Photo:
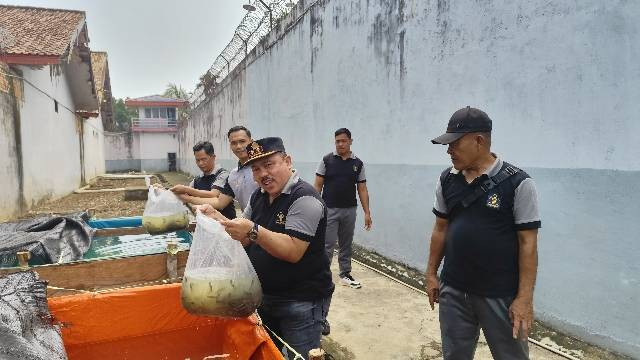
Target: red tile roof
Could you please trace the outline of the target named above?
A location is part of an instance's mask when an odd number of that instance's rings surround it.
[[[72,42],[85,25],[85,13],[81,11],[41,8],[18,6],[0,5],[0,32],[5,40],[0,40],[1,51],[6,55],[25,55],[49,57],[59,57],[66,54]]]

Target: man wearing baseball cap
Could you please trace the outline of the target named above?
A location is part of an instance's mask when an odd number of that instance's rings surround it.
[[[248,159],[243,166],[250,166],[255,180],[260,187],[251,196],[242,218],[227,220],[209,205],[202,206],[200,210],[207,215],[220,221],[232,238],[242,242],[260,280],[264,295],[262,304],[257,311],[266,325],[305,358],[311,349],[319,348],[327,305],[334,288],[324,242],[327,220],[327,213],[324,203],[312,185],[302,180],[292,167],[292,158],[287,155],[281,138],[271,137],[251,142],[247,147]],[[278,339],[272,338],[277,345]]]
[[[483,111],[468,106],[455,112],[449,120],[446,133],[432,140],[432,143],[446,145],[453,165],[442,172],[437,182],[433,211],[437,218],[432,232],[426,278],[426,287],[431,307],[438,303],[444,359],[473,359],[481,327],[494,359],[528,359],[527,337],[533,321],[533,294],[537,268],[537,232],[541,225],[535,185],[527,173],[497,157],[491,150],[492,119]],[[444,265],[439,278],[437,271],[444,257]]]

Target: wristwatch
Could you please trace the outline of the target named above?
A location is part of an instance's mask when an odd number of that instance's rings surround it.
[[[248,233],[247,236],[249,240],[253,243],[256,243],[258,238],[258,224],[254,222],[254,224],[252,228]]]

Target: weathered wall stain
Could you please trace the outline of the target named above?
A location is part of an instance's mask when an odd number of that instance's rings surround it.
[[[320,11],[324,9],[319,6],[315,6],[310,10],[309,21],[309,40],[311,56],[310,70],[313,75],[314,69],[314,65],[319,52],[322,46],[323,23],[323,18],[320,14]]]
[[[0,206],[0,219],[7,219],[18,215],[26,209],[26,203],[24,195],[24,175],[22,159],[22,147],[20,135],[20,120],[19,103],[21,96],[18,90],[22,82],[18,79],[0,75],[0,82],[3,86],[0,90],[0,146],[5,154],[0,161],[0,170],[2,170],[4,180],[2,188],[0,191],[0,199],[2,206]],[[19,75],[10,69],[0,62],[0,71],[10,74]]]
[[[639,2],[587,0],[579,2],[484,0],[324,0],[315,5],[307,0],[294,16],[307,12],[300,20],[283,19],[284,33],[269,35],[268,49],[258,49],[233,75],[184,128],[185,150],[197,139],[210,133],[221,161],[234,165],[225,136],[217,137],[216,128],[199,112],[212,112],[222,131],[239,122],[248,126],[256,137],[282,136],[302,177],[312,181],[318,160],[332,148],[332,132],[346,125],[354,134],[354,151],[366,162],[376,231],[356,231],[356,241],[389,257],[424,269],[432,220],[429,216],[435,179],[448,161],[445,148],[428,146],[428,140],[443,131],[451,112],[467,104],[484,108],[494,119],[494,145],[498,154],[528,170],[539,187],[544,227],[541,232],[539,281],[536,294],[537,316],[572,334],[631,355],[640,352],[637,301],[640,296],[640,270],[634,257],[640,250],[635,239],[640,227],[633,217],[640,211],[636,179],[640,170],[637,141],[631,136],[619,136],[640,132],[640,123],[633,120],[640,111],[640,47],[640,29],[634,15],[640,13]],[[184,170],[197,175],[191,153],[183,151]],[[615,306],[602,307],[603,301],[615,301]],[[595,257],[599,265],[584,267]],[[585,294],[575,300],[575,293]]]

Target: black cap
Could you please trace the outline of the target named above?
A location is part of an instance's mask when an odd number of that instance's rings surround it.
[[[246,165],[256,160],[269,156],[278,152],[285,153],[285,148],[282,139],[278,137],[269,137],[261,139],[251,142],[246,148],[249,159],[242,165]]]
[[[450,119],[447,128],[446,133],[430,141],[434,144],[438,144],[447,145],[457,140],[468,133],[483,132],[491,132],[492,128],[492,121],[484,111],[468,106],[455,112]]]

